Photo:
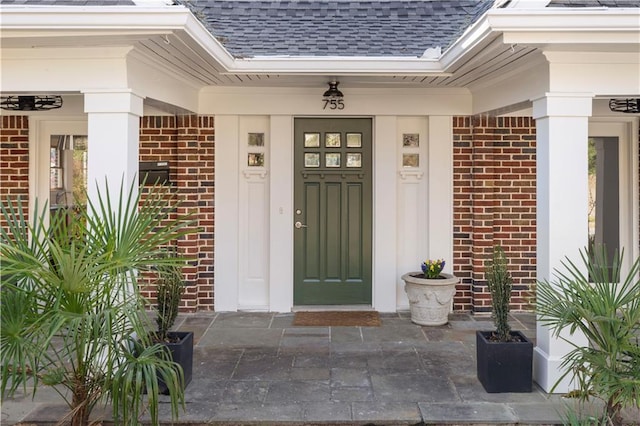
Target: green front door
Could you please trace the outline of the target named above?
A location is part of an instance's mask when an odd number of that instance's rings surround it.
[[[301,305],[371,304],[372,245],[372,120],[364,118],[341,119],[325,118],[319,119],[301,118],[295,120],[294,203],[294,304]]]

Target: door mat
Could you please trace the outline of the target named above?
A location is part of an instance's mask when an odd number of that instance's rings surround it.
[[[369,327],[376,326],[381,326],[380,314],[376,311],[301,311],[295,313],[293,321],[294,326],[363,326]]]

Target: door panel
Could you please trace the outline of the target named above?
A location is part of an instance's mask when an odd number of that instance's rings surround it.
[[[371,154],[371,119],[295,119],[295,155],[294,220],[299,223],[294,231],[294,303],[298,305],[319,304],[371,304],[372,213]]]

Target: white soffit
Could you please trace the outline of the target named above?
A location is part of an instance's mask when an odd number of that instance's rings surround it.
[[[640,9],[510,8],[492,9],[467,30],[440,58],[410,57],[272,57],[234,58],[189,10],[182,6],[157,6],[158,1],[153,0],[154,6],[105,6],[98,8],[75,6],[0,6],[2,48],[24,48],[133,46],[136,53],[177,73],[197,86],[314,84],[321,77],[330,76],[347,79],[355,79],[364,87],[367,83],[429,87],[465,87],[527,64],[534,58],[538,49],[549,50],[637,51],[640,38]]]

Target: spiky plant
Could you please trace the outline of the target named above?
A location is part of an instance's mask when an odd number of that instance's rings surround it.
[[[622,424],[621,412],[624,407],[640,407],[640,257],[635,260],[626,275],[622,276],[623,263],[621,253],[610,260],[604,247],[599,247],[590,251],[586,249],[580,252],[583,266],[579,266],[567,258],[562,264],[563,270],[557,270],[554,281],[539,281],[537,287],[537,311],[541,322],[550,327],[555,336],[564,340],[574,348],[564,357],[561,367],[564,371],[558,383],[568,376],[574,378],[579,388],[571,394],[583,400],[594,397],[605,401],[605,416],[615,425]],[[588,346],[577,345],[574,341],[559,334],[566,329],[572,334],[580,330],[589,340]]]
[[[157,341],[167,341],[170,328],[172,327],[178,314],[180,301],[184,292],[183,278],[181,265],[159,265],[157,268],[157,315],[156,319],[157,327]],[[175,252],[170,252],[168,256],[175,256]]]
[[[498,245],[493,248],[492,258],[485,263],[485,276],[488,288],[490,292],[492,300],[492,314],[496,330],[496,339],[502,342],[507,342],[511,340],[511,328],[508,321],[508,316],[510,308],[510,303],[513,280],[508,270],[508,262],[504,251],[502,247]]]
[[[22,204],[1,204],[2,218],[9,225],[0,229],[0,261],[2,265],[0,349],[2,398],[11,397],[19,388],[26,392],[27,384],[34,386],[34,396],[39,386],[52,386],[69,405],[71,426],[88,425],[92,409],[98,405],[111,403],[114,417],[117,424],[135,424],[147,407],[153,424],[158,424],[158,376],[169,386],[172,416],[177,419],[179,407],[184,405],[182,370],[171,358],[164,345],[151,343],[148,334],[149,323],[144,312],[145,302],[137,286],[138,273],[158,264],[169,265],[184,262],[176,258],[158,258],[162,246],[190,232],[191,221],[170,218],[176,198],[166,189],[156,186],[142,199],[133,184],[128,191],[121,184],[119,196],[113,198],[109,191],[98,190],[96,199],[89,200],[86,210],[72,215],[49,218],[48,206],[37,207],[32,219],[28,221]]]

